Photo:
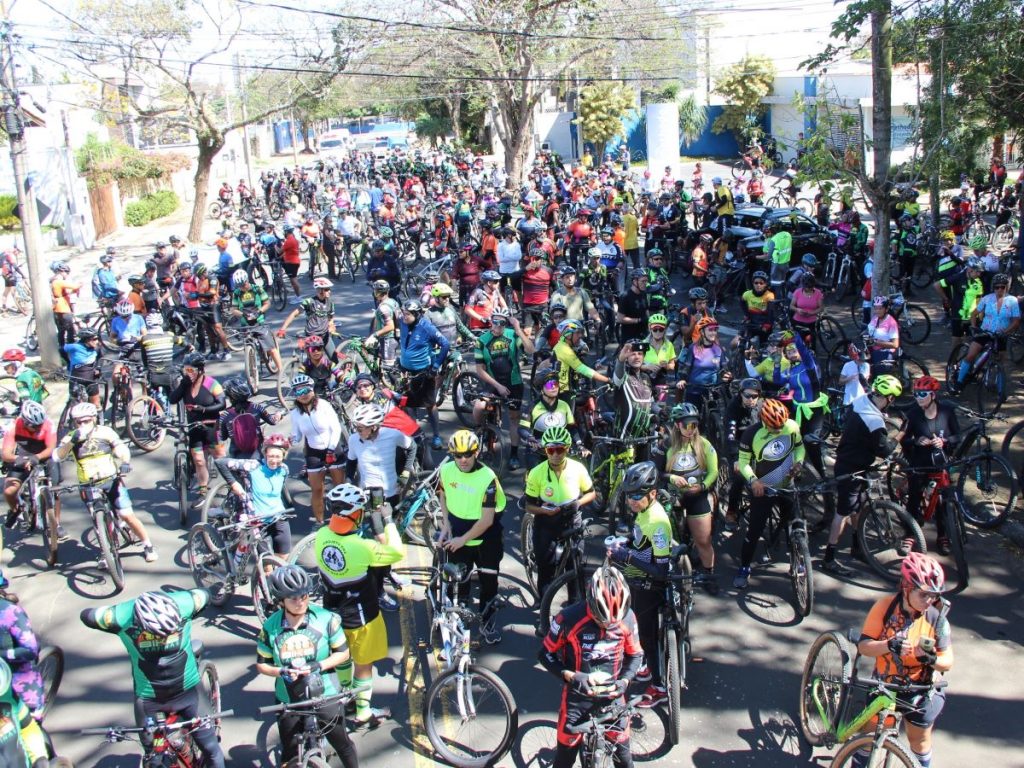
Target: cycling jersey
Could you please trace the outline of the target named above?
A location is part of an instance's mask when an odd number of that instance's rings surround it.
[[[433,325],[448,341],[450,345],[456,344],[460,337],[465,339],[474,338],[468,327],[464,324],[455,308],[449,304],[443,307],[433,306],[426,311],[426,317]]]
[[[910,467],[943,467],[947,462],[943,451],[929,446],[922,446],[917,444],[918,439],[924,437],[929,439],[940,436],[949,441],[960,433],[955,407],[948,402],[936,401],[937,412],[934,418],[928,418],[922,408],[916,402],[905,411],[904,435],[901,444]]]
[[[888,439],[884,416],[871,400],[870,395],[863,395],[852,402],[835,455],[835,474],[839,476],[865,470],[874,462],[875,458],[882,458],[890,454],[893,447]]]
[[[0,598],[0,655],[10,666],[12,674],[12,687],[17,696],[35,713],[44,705],[44,690],[42,678],[35,664],[40,649],[38,640],[32,629],[27,613],[19,605]]]
[[[421,317],[412,324],[408,324],[402,319],[399,324],[401,331],[399,342],[400,349],[399,364],[407,371],[423,371],[431,368],[439,369],[447,356],[450,345],[448,340],[438,331],[428,319]]]
[[[144,699],[167,699],[194,688],[200,681],[198,665],[192,646],[192,618],[204,609],[209,599],[209,593],[201,588],[185,591],[174,591],[166,593],[176,604],[183,620],[182,629],[165,637],[157,636],[136,626],[134,616],[134,599],[113,605],[82,610],[81,620],[87,627],[117,635],[127,650],[131,664],[135,696]]]
[[[752,323],[757,322],[768,322],[769,303],[775,299],[774,293],[769,289],[759,295],[751,289],[744,292],[741,297],[747,321]]]
[[[387,335],[398,339],[399,332],[398,327],[399,325],[398,320],[400,313],[400,309],[397,302],[393,299],[389,297],[384,297],[376,306],[371,326],[371,333],[375,334],[390,323],[394,324],[394,330]]]
[[[239,288],[234,290],[232,294],[232,306],[245,314],[247,312],[257,311],[254,319],[256,324],[262,324],[264,321],[264,315],[262,309],[263,305],[268,301],[268,296],[266,292],[262,287],[250,284],[249,289]],[[308,299],[304,301],[312,301]]]
[[[592,379],[597,372],[582,362],[568,341],[564,339],[559,339],[552,349],[558,364],[559,388],[560,393],[571,392],[574,388],[573,373]]]
[[[792,252],[792,234],[786,231],[780,231],[775,233],[766,245],[766,253],[771,259],[773,264],[786,265],[790,263]]]
[[[68,367],[73,376],[78,368],[94,365],[98,358],[98,349],[76,342],[64,344],[63,349],[68,358]]]
[[[653,387],[650,377],[640,369],[628,368],[622,360],[617,360],[612,379],[614,387],[615,419],[614,431],[621,439],[644,437],[650,434],[653,402]]]
[[[726,356],[721,346],[717,343],[707,346],[696,342],[684,348],[679,359],[679,378],[687,382],[688,387],[705,388],[712,387],[718,383],[720,373],[726,366],[725,360]]]
[[[13,429],[9,428],[3,435],[3,454],[12,454],[37,456],[48,450],[52,450],[56,446],[57,438],[56,427],[50,419],[46,418],[40,428],[34,432],[27,429],[23,419],[19,417],[14,421]]]
[[[660,347],[656,347],[649,337],[648,339],[650,346],[643,359],[644,365],[658,365],[676,360],[677,356],[673,343],[667,339],[662,342]]]
[[[38,723],[33,719],[26,704],[20,700],[12,687],[4,696],[0,696],[0,764],[8,768],[31,768],[37,760],[45,760],[47,756],[45,738]]]
[[[306,318],[304,331],[306,335],[315,335],[327,336],[329,324],[334,317],[335,311],[334,301],[328,300],[324,301],[315,296],[301,300],[298,308],[305,314]]]
[[[176,337],[158,328],[159,329],[148,329],[141,342],[142,356],[143,361],[150,376],[150,380],[153,385],[169,387],[172,362],[174,358]]]
[[[225,393],[220,383],[211,376],[205,375],[197,394],[192,393],[193,381],[187,376],[183,376],[177,388],[169,396],[169,402],[174,405],[181,401],[192,408],[187,408],[187,420],[190,424],[195,422],[218,418],[220,413],[225,407]]]
[[[565,427],[570,429],[575,426],[574,412],[564,400],[556,398],[553,404],[548,404],[543,397],[539,397],[529,412],[522,415],[519,425],[521,435],[524,431],[538,441],[546,429],[558,426]]]
[[[479,344],[474,351],[475,363],[484,367],[497,382],[507,387],[523,384],[519,364],[521,344],[515,330],[506,327],[499,334],[492,330],[487,331],[479,337]]]
[[[20,400],[31,400],[41,404],[48,394],[46,389],[44,380],[38,373],[31,369],[23,366],[16,377],[15,381],[16,391]]]
[[[628,553],[627,560],[622,570],[628,580],[643,580],[649,577],[662,577],[667,574],[671,552],[672,526],[669,516],[659,502],[655,500],[637,515],[632,528],[632,535],[627,544]]]
[[[719,471],[717,451],[705,437],[698,437],[702,444],[705,467],[701,467],[698,461],[695,445],[689,443],[683,444],[678,450],[670,449],[666,457],[666,473],[683,476],[689,485],[694,486],[698,485],[705,491],[711,490],[717,480]]]
[[[911,652],[898,658],[887,652],[875,659],[875,674],[882,679],[922,683],[931,682],[931,667],[923,664],[916,657],[916,648],[922,636],[934,639],[936,656],[944,662],[943,666],[952,665],[953,655],[950,624],[937,605],[930,605],[923,613],[916,617],[904,609],[900,595],[879,597],[868,613],[861,631],[860,640],[887,640],[897,635],[905,636],[912,647]]]
[[[979,302],[976,311],[983,316],[981,327],[983,331],[990,333],[1001,333],[1006,331],[1015,319],[1020,319],[1021,313],[1016,296],[1007,294],[1000,302],[994,294],[987,294]]]
[[[382,426],[372,439],[364,439],[355,431],[348,436],[347,449],[347,459],[352,465],[353,473],[357,466],[362,488],[377,487],[383,488],[385,497],[393,497],[399,492],[396,459],[400,448],[404,450],[406,461],[403,471],[411,471],[415,454],[413,438],[396,429]]]
[[[117,475],[117,465],[115,459],[123,463],[130,460],[130,452],[127,445],[113,429],[104,425],[95,425],[88,435],[80,435],[79,430],[75,430],[63,438],[61,445],[68,445],[76,462],[78,482],[82,484],[100,483],[113,478]]]
[[[549,301],[549,306],[560,303],[566,307],[566,315],[567,319],[584,320],[586,315],[595,311],[591,298],[584,288],[575,287],[570,294],[563,286],[553,292]]]
[[[257,662],[278,667],[310,666],[310,662],[323,661],[335,652],[347,651],[348,647],[340,615],[311,603],[304,618],[297,627],[291,627],[285,619],[283,609],[277,610],[266,619],[259,633],[257,641]],[[321,674],[325,697],[339,693],[337,674]],[[291,700],[284,678],[278,677],[275,681],[275,695],[278,702],[287,703]]]
[[[546,305],[549,299],[549,293],[552,274],[550,269],[543,264],[534,269],[527,268],[522,274],[523,288],[523,306],[529,306]]]
[[[483,507],[493,507],[495,512],[493,523],[479,538],[467,541],[465,547],[477,547],[485,540],[502,539],[502,516],[506,503],[506,498],[500,482],[493,471],[477,461],[469,472],[462,472],[454,461],[441,466],[440,485],[443,492],[452,536],[457,538],[468,532],[481,516]]]
[[[758,480],[770,486],[784,488],[789,487],[792,481],[790,474],[794,465],[804,461],[805,450],[798,425],[792,419],[788,419],[780,430],[769,430],[757,422],[745,429],[740,439],[738,464],[740,473],[746,481]]]
[[[292,430],[292,440],[293,444],[305,439],[306,449],[333,451],[338,446],[343,434],[337,414],[327,401],[317,398],[315,402],[315,407],[308,411],[298,405],[291,410]]]
[[[578,499],[593,490],[593,482],[585,466],[576,460],[566,456],[561,472],[556,474],[547,461],[542,461],[528,473],[525,485],[526,502],[539,506],[545,505],[558,506]],[[535,517],[534,525],[551,528],[560,528],[567,522],[562,515],[540,515]]]
[[[276,469],[271,469],[262,461],[251,459],[220,458],[215,461],[216,468],[228,483],[239,482],[247,492],[247,497],[253,513],[256,517],[267,519],[283,515],[286,509],[282,496],[285,482],[289,473],[287,466],[283,464]]]

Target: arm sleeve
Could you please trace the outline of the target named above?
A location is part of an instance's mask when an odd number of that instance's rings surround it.
[[[219,473],[229,485],[234,482],[238,482],[244,484],[245,480],[244,476],[259,467],[259,462],[255,460],[249,460],[225,458],[220,458],[215,460],[215,465]]]
[[[186,395],[188,391],[188,381],[187,377],[182,376],[182,379],[174,390],[169,394],[169,402],[172,404],[176,404],[182,400]]]
[[[96,608],[86,608],[80,614],[81,621],[89,628],[112,633],[117,633],[123,629],[122,625],[117,621],[115,609],[119,606],[103,606]]]
[[[707,465],[705,478],[703,484],[704,491],[710,490],[716,484],[719,474],[719,464],[717,451],[706,438],[701,438],[705,444],[705,457]]]

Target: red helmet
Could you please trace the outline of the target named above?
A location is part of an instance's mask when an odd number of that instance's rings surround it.
[[[789,412],[787,408],[783,403],[776,399],[766,399],[762,406],[760,417],[763,424],[769,429],[781,429],[782,427],[789,418]]]
[[[612,567],[605,566],[596,570],[591,579],[587,593],[587,599],[588,607],[592,617],[600,624],[605,626],[622,621],[628,613],[630,606],[630,590],[620,571]]]
[[[935,378],[929,375],[925,375],[916,379],[913,384],[913,391],[923,391],[938,392],[941,388],[940,382]]]
[[[286,435],[275,433],[273,433],[268,435],[263,446],[264,450],[271,448],[276,448],[284,450],[286,452],[291,448],[291,440]]]
[[[903,561],[901,568],[902,581],[904,585],[917,588],[925,592],[940,594],[944,588],[944,573],[940,564],[931,556],[917,552],[910,552]]]
[[[313,348],[322,348],[325,346],[323,338],[318,335],[310,335],[303,340],[303,346],[306,350]]]
[[[2,356],[2,362],[23,362],[26,360],[26,356],[23,350],[15,348],[5,350]]]

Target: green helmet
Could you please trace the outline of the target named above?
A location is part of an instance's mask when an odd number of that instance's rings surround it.
[[[988,239],[983,235],[977,235],[969,240],[969,247],[973,250],[979,250],[986,249],[988,245]]]
[[[541,444],[543,448],[552,445],[558,445],[567,446],[571,444],[572,440],[570,433],[564,426],[553,426],[546,429],[541,436]]]
[[[659,325],[664,327],[668,325],[668,320],[665,315],[660,313],[656,313],[649,317],[648,322],[648,326],[654,326]]]
[[[902,384],[898,379],[891,375],[879,375],[874,381],[872,385],[872,391],[880,395],[898,397],[902,394],[903,390]]]

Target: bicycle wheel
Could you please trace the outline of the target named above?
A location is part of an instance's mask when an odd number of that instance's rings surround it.
[[[931,332],[931,321],[926,310],[922,306],[914,304],[907,304],[901,313],[898,323],[900,341],[912,345],[920,345],[928,338]]]
[[[852,655],[849,641],[838,632],[832,631],[819,635],[812,644],[803,668],[800,691],[800,724],[805,740],[812,746],[832,746],[835,742],[835,733],[848,693],[848,686],[853,673]]]
[[[473,418],[473,404],[480,394],[487,389],[475,371],[469,370],[463,370],[455,377],[452,387],[452,405],[458,419],[464,427],[473,429],[476,425]]]
[[[961,468],[955,489],[962,501],[964,517],[970,523],[978,528],[991,529],[1000,526],[1015,506],[1018,487],[1011,465],[1001,455],[985,452],[969,458]]]
[[[59,543],[57,531],[57,524],[56,515],[51,495],[46,489],[38,493],[36,504],[38,517],[37,524],[42,534],[47,565],[51,568],[57,564]]]
[[[244,349],[244,368],[245,378],[254,391],[258,392],[260,381],[260,355],[257,345],[252,343],[246,343]]]
[[[731,169],[731,173],[734,179],[740,179],[744,178],[750,166],[748,164],[746,160],[741,159],[734,162]]]
[[[251,596],[258,625],[262,626],[268,617],[276,608],[276,601],[271,593],[268,576],[267,569],[272,573],[275,569],[289,564],[284,560],[275,556],[269,556],[262,559],[263,569],[257,564],[251,579]]]
[[[947,494],[943,502],[941,512],[946,534],[950,543],[950,556],[954,563],[956,572],[955,587],[949,591],[952,595],[963,591],[969,584],[969,568],[966,555],[964,524],[960,514],[958,500]],[[947,566],[946,571],[949,580],[949,570]]]
[[[911,279],[911,284],[916,288],[923,289],[935,282],[935,278],[934,265],[926,258],[919,256],[913,260]]]
[[[432,684],[426,695],[423,712],[426,734],[431,744],[440,757],[457,768],[487,768],[506,754],[518,729],[518,711],[513,696],[503,681],[495,673],[472,663],[464,673],[455,668],[439,676]]]
[[[885,766],[885,768],[896,768],[900,766],[907,768],[918,768],[918,761],[910,755],[908,750],[895,738],[890,736],[876,746],[876,737],[871,734],[859,736],[845,742],[830,764],[830,768],[852,768],[857,765]],[[870,755],[867,763],[861,763],[856,756],[862,750]],[[884,754],[884,758],[879,755],[879,750]]]
[[[814,204],[812,200],[805,198],[797,198],[795,201],[794,206],[807,216],[812,217],[814,210]]]
[[[789,574],[796,601],[796,606],[801,616],[805,617],[809,616],[813,609],[814,594],[812,562],[808,544],[806,531],[794,530],[791,535],[789,544],[790,552]]]
[[[539,598],[537,586],[537,571],[536,556],[533,545],[533,529],[535,516],[523,510],[520,531],[520,542],[523,564],[530,589],[535,598]]]
[[[42,680],[43,696],[43,704],[37,711],[40,720],[43,720],[55,701],[63,676],[65,664],[64,653],[60,647],[52,646],[45,646],[40,650],[36,666]]]
[[[34,352],[38,350],[39,345],[38,340],[38,336],[36,332],[36,322],[34,316],[30,316],[26,328],[24,339],[25,348],[29,351]]]
[[[223,210],[221,202],[212,202],[208,207],[208,214],[211,219],[217,219],[220,217]]]
[[[110,510],[104,508],[97,511],[96,516],[96,532],[102,558],[109,574],[115,586],[115,593],[121,592],[125,585],[125,578],[118,547],[118,534],[115,528],[115,524]]]
[[[304,756],[298,768],[331,768],[330,764],[326,759],[318,755],[312,754],[310,755]]]
[[[287,303],[287,290],[285,285],[284,276],[276,267],[273,271],[274,276],[270,291],[275,310],[279,311],[283,311]]]
[[[841,325],[835,320],[828,316],[823,316],[819,322],[817,336],[821,344],[823,349],[829,349],[841,342],[844,349],[848,341],[847,336]]]
[[[200,716],[218,713],[222,711],[222,702],[218,671],[213,662],[204,659],[199,662],[199,712]],[[220,718],[216,718],[213,723],[219,737],[220,727]]]
[[[278,376],[277,383],[277,388],[278,400],[282,407],[289,408],[290,404],[286,398],[290,390],[290,383],[296,374],[300,372],[300,365],[298,360],[293,359],[285,367],[283,374]]]
[[[1019,488],[1024,474],[1024,419],[1013,425],[1007,432],[1002,442],[1000,452],[1003,458],[1006,459],[1013,471]]]
[[[668,706],[669,722],[668,735],[671,745],[677,745],[681,739],[681,688],[679,654],[680,646],[675,628],[667,628],[664,633],[662,651],[665,656],[665,667],[664,682],[668,696]]]
[[[913,541],[911,549],[917,552],[927,552],[925,538],[920,526],[906,510],[892,502],[872,499],[869,504],[862,505],[859,517],[857,534],[862,550],[869,565],[886,581],[896,584],[900,579],[900,571],[904,557],[898,550],[905,538]]]
[[[221,606],[226,602],[234,590],[234,586],[228,561],[229,556],[223,537],[215,527],[207,523],[196,523],[189,533],[187,544],[189,567],[193,578],[197,586],[210,592],[210,602],[216,606]]]
[[[965,243],[980,235],[985,237],[986,243],[990,243],[993,237],[994,231],[993,227],[984,221],[976,220],[970,224],[964,234]]]
[[[501,478],[505,472],[509,453],[508,440],[502,432],[492,424],[482,424],[476,430],[480,443],[479,458],[481,462],[492,469],[497,477]]]
[[[182,452],[176,452],[174,459],[174,481],[177,497],[179,516],[179,525],[184,528],[187,524],[188,520],[189,504],[188,497],[189,477],[188,456]]]
[[[993,237],[993,246],[999,251],[1007,249],[1011,247],[1015,238],[1015,233],[1013,227],[1009,224],[1003,224],[996,228]]]
[[[311,533],[302,539],[298,544],[294,546],[289,554],[288,563],[298,565],[306,570],[310,577],[314,587],[311,593],[311,602],[321,602],[323,591],[322,581],[319,574],[318,562],[315,543],[316,533]]]
[[[992,416],[998,413],[1007,397],[1006,375],[1001,364],[995,360],[990,360],[981,374],[976,387],[976,392],[978,411],[985,416]]]
[[[905,409],[910,406],[914,399],[912,386],[914,381],[918,378],[929,375],[929,370],[919,359],[903,354],[895,371],[898,375],[903,388],[903,393],[896,400],[895,404],[897,408]]]
[[[580,601],[585,598],[587,581],[592,574],[588,568],[580,570],[575,569],[564,572],[553,580],[545,591],[541,599],[539,614],[540,627],[545,628],[550,627],[551,619],[563,610],[566,606]]]
[[[129,438],[134,445],[144,452],[152,452],[162,445],[167,432],[166,428],[154,425],[153,421],[164,416],[164,410],[157,400],[147,395],[141,395],[132,399],[128,406],[127,413],[127,430]]]

